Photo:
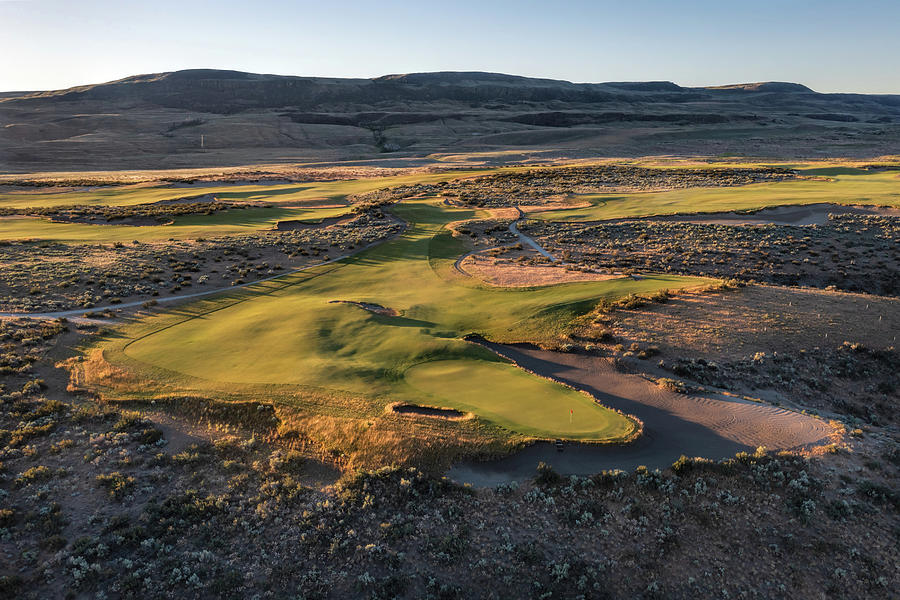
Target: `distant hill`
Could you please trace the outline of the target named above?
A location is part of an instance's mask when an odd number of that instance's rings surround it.
[[[795,155],[801,139],[811,153],[873,155],[899,152],[900,95],[821,94],[797,83],[765,82],[697,88],[683,87],[667,81],[582,83],[481,72],[449,72],[398,74],[368,79],[347,79],[269,75],[220,70],[197,69],[128,77],[121,80],[54,91],[0,93],[0,170],[34,170],[234,164],[264,160],[329,160],[407,158],[443,152],[456,153],[498,151],[554,152],[571,156],[654,154],[712,154]]]
[[[707,87],[703,89],[714,90],[733,90],[742,91],[788,93],[815,93],[811,89],[801,84],[784,82],[758,82],[754,83],[746,83]]]

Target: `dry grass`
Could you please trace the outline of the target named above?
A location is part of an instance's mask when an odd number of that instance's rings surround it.
[[[668,356],[701,354],[714,359],[736,358],[759,351],[791,352],[822,346],[835,346],[846,340],[864,342],[867,346],[879,348],[895,345],[897,333],[900,329],[900,300],[867,295],[818,290],[755,285],[720,294],[681,293],[664,305],[650,303],[634,310],[617,312],[613,321],[616,334],[630,341],[654,343]]]
[[[412,465],[431,473],[443,473],[455,460],[484,456],[502,456],[520,447],[528,439],[475,418],[459,419],[443,419],[377,410],[361,398],[333,396],[318,398],[293,391],[285,397],[255,394],[250,399],[239,389],[214,400],[174,388],[163,383],[146,381],[108,363],[101,350],[93,350],[82,360],[75,358],[60,364],[68,369],[71,376],[68,391],[97,393],[106,401],[121,408],[130,408],[142,413],[158,411],[197,423],[208,429],[238,429],[255,434],[267,443],[297,451],[337,467],[347,474],[358,469],[372,469],[388,464]]]
[[[570,270],[561,266],[549,266],[524,264],[507,259],[500,259],[488,256],[474,255],[468,257],[460,263],[460,268],[468,274],[494,286],[503,287],[526,287],[552,285],[556,284],[583,281],[601,281],[620,278],[621,274],[598,273]]]

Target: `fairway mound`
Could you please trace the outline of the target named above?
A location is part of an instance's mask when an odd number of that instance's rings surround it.
[[[459,262],[458,269],[465,274],[483,281],[493,286],[502,287],[532,287],[584,281],[601,281],[620,278],[617,274],[590,272],[575,270],[570,270],[560,266],[520,264],[509,260],[474,254],[466,257]]]
[[[830,215],[847,215],[893,217],[900,218],[900,209],[868,205],[841,205],[830,203],[818,203],[806,205],[789,205],[766,208],[754,211],[739,211],[677,215],[670,215],[606,220],[602,223],[621,223],[638,221],[669,222],[715,225],[777,225],[800,226],[823,225],[828,223]]]
[[[388,411],[398,414],[405,415],[421,416],[433,418],[456,420],[468,419],[473,417],[472,413],[465,413],[456,409],[446,408],[441,408],[404,403],[398,403],[387,406]]]
[[[396,310],[373,303],[362,302],[346,300],[330,300],[329,304],[346,304],[353,305],[373,313],[381,315],[395,317],[400,315]]]

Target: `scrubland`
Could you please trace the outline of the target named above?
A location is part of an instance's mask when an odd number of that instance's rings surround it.
[[[896,205],[897,173],[860,165],[639,165],[623,164],[430,172],[352,179],[291,172],[294,182],[161,182],[82,188],[21,184],[0,193],[0,296],[4,310],[20,313],[78,308],[77,318],[0,318],[0,595],[12,597],[298,597],[785,598],[821,596],[883,599],[897,589],[900,438],[897,434],[897,215],[841,214],[815,224],[705,223],[638,219],[648,215],[752,211],[785,204]],[[661,401],[710,436],[729,436],[729,422],[690,421],[692,402],[781,419],[764,432],[783,442],[811,423],[828,436],[802,447],[755,448],[752,427],[742,428],[738,455],[720,461],[687,456],[659,468],[599,469],[568,476],[543,463],[508,485],[472,488],[442,476],[452,463],[509,456],[538,440],[623,444],[657,457],[661,414],[644,421],[612,408],[643,396]],[[468,254],[520,272],[514,288],[482,280],[459,259]],[[220,287],[222,292],[164,307],[153,301]],[[513,222],[559,261],[542,257],[508,227]],[[535,367],[508,361],[502,349],[530,349]],[[599,276],[597,280],[565,282],[567,273]]]

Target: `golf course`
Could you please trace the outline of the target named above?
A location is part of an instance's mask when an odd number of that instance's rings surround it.
[[[408,223],[407,229],[396,238],[336,263],[314,267],[232,293],[185,305],[171,312],[144,317],[120,329],[101,344],[104,358],[114,367],[127,371],[145,394],[176,390],[269,398],[296,408],[350,416],[379,415],[389,403],[400,401],[459,409],[517,434],[538,438],[562,438],[610,442],[627,438],[635,432],[635,421],[595,403],[590,396],[522,371],[487,350],[462,339],[470,333],[503,342],[550,340],[564,332],[573,318],[590,310],[599,300],[709,284],[707,279],[664,275],[529,288],[492,288],[455,272],[452,262],[468,249],[444,227],[450,222],[477,217],[475,210],[449,208],[435,198],[406,201],[393,207],[394,214]],[[376,313],[365,309],[360,304],[390,309]]]

